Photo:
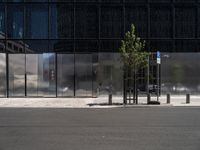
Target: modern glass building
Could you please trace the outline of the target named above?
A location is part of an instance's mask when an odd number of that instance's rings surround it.
[[[114,95],[122,95],[123,87],[123,77],[122,64],[120,63],[118,50],[121,40],[125,32],[129,30],[132,23],[136,26],[138,36],[146,41],[146,51],[155,52],[155,51],[168,52],[198,52],[200,48],[200,0],[0,0],[0,97],[95,97],[106,94],[109,86],[112,85]],[[156,67],[154,64],[154,57],[152,57],[150,72],[151,77],[149,82],[153,85],[156,81]],[[146,83],[145,78],[141,76],[139,83]]]

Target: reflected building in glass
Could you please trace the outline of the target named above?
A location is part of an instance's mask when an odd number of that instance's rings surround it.
[[[168,53],[172,54],[178,53],[199,52],[199,42],[200,6],[199,8],[200,1],[196,0],[94,0],[0,0],[0,97],[97,97],[107,95],[109,87],[112,86],[114,96],[122,96],[123,90],[123,74],[122,65],[118,51],[120,42],[123,38],[125,33],[129,30],[132,23],[136,26],[137,35],[147,42],[145,50],[151,52],[161,51],[164,60],[160,72],[159,80],[164,93],[167,88],[173,89],[173,87],[165,87],[179,81],[169,78],[170,73],[163,72],[163,70],[170,70],[164,56]],[[149,80],[147,83],[147,70],[141,70],[139,73],[139,89],[145,91],[147,84],[155,85],[157,80],[155,54],[150,57]],[[179,85],[184,87],[188,85],[181,82]],[[200,87],[194,84],[189,88],[191,89],[195,86]]]

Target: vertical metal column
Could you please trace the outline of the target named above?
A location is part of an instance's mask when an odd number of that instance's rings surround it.
[[[56,78],[55,76],[56,83],[55,81],[56,87],[55,86],[56,90],[55,88],[56,92],[56,97],[58,97],[57,90],[58,92],[57,88],[58,90],[57,85],[58,85],[57,82],[58,82],[57,75],[58,74],[57,67],[57,53],[55,53],[55,74]]]
[[[172,34],[173,46],[173,50],[171,51],[175,51],[175,10],[174,1],[176,0],[172,0],[171,4],[172,10]]]
[[[7,93],[6,91],[7,95],[7,99],[9,96],[9,62],[8,61],[9,57],[8,59],[8,54],[6,51],[6,82],[7,86],[6,89]]]
[[[9,58],[7,50],[7,36],[5,36],[5,45],[6,59],[6,86],[7,84],[6,89],[7,93],[6,91],[7,97],[8,99],[9,95]],[[6,26],[7,18],[7,5],[5,5],[5,10],[4,8],[5,14],[4,13],[5,20],[4,24],[5,28],[5,32],[6,34],[4,35],[7,35],[7,24]]]
[[[27,97],[27,77],[26,64],[26,53],[24,56],[25,62],[24,66],[25,64],[25,97]]]
[[[74,17],[73,22],[73,45],[74,59],[74,98],[76,95],[76,80],[75,82],[76,78],[76,74],[75,76],[76,73],[76,71],[75,68],[76,70],[75,63],[75,57],[76,59],[75,55],[76,57],[75,52],[75,43],[76,45],[75,38],[75,0],[73,3],[73,19]]]
[[[157,62],[157,101],[159,101],[159,64]]]
[[[170,104],[170,95],[171,94],[167,93],[167,104]]]
[[[148,55],[147,64],[148,62],[147,69],[147,81],[146,90],[148,94],[149,92],[149,71],[150,63],[149,59],[150,59]]]

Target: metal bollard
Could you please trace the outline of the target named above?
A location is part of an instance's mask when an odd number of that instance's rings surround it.
[[[171,94],[167,93],[167,104],[170,104],[170,95]]]
[[[147,105],[151,100],[151,96],[149,92],[147,95]]]
[[[190,94],[186,94],[186,104],[189,104],[190,102]]]
[[[109,94],[109,105],[112,105],[112,94]]]

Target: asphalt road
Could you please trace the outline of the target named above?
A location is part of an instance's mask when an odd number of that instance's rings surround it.
[[[0,150],[200,150],[200,108],[196,107],[156,107],[154,108],[126,108],[104,109],[25,109],[0,109]]]

